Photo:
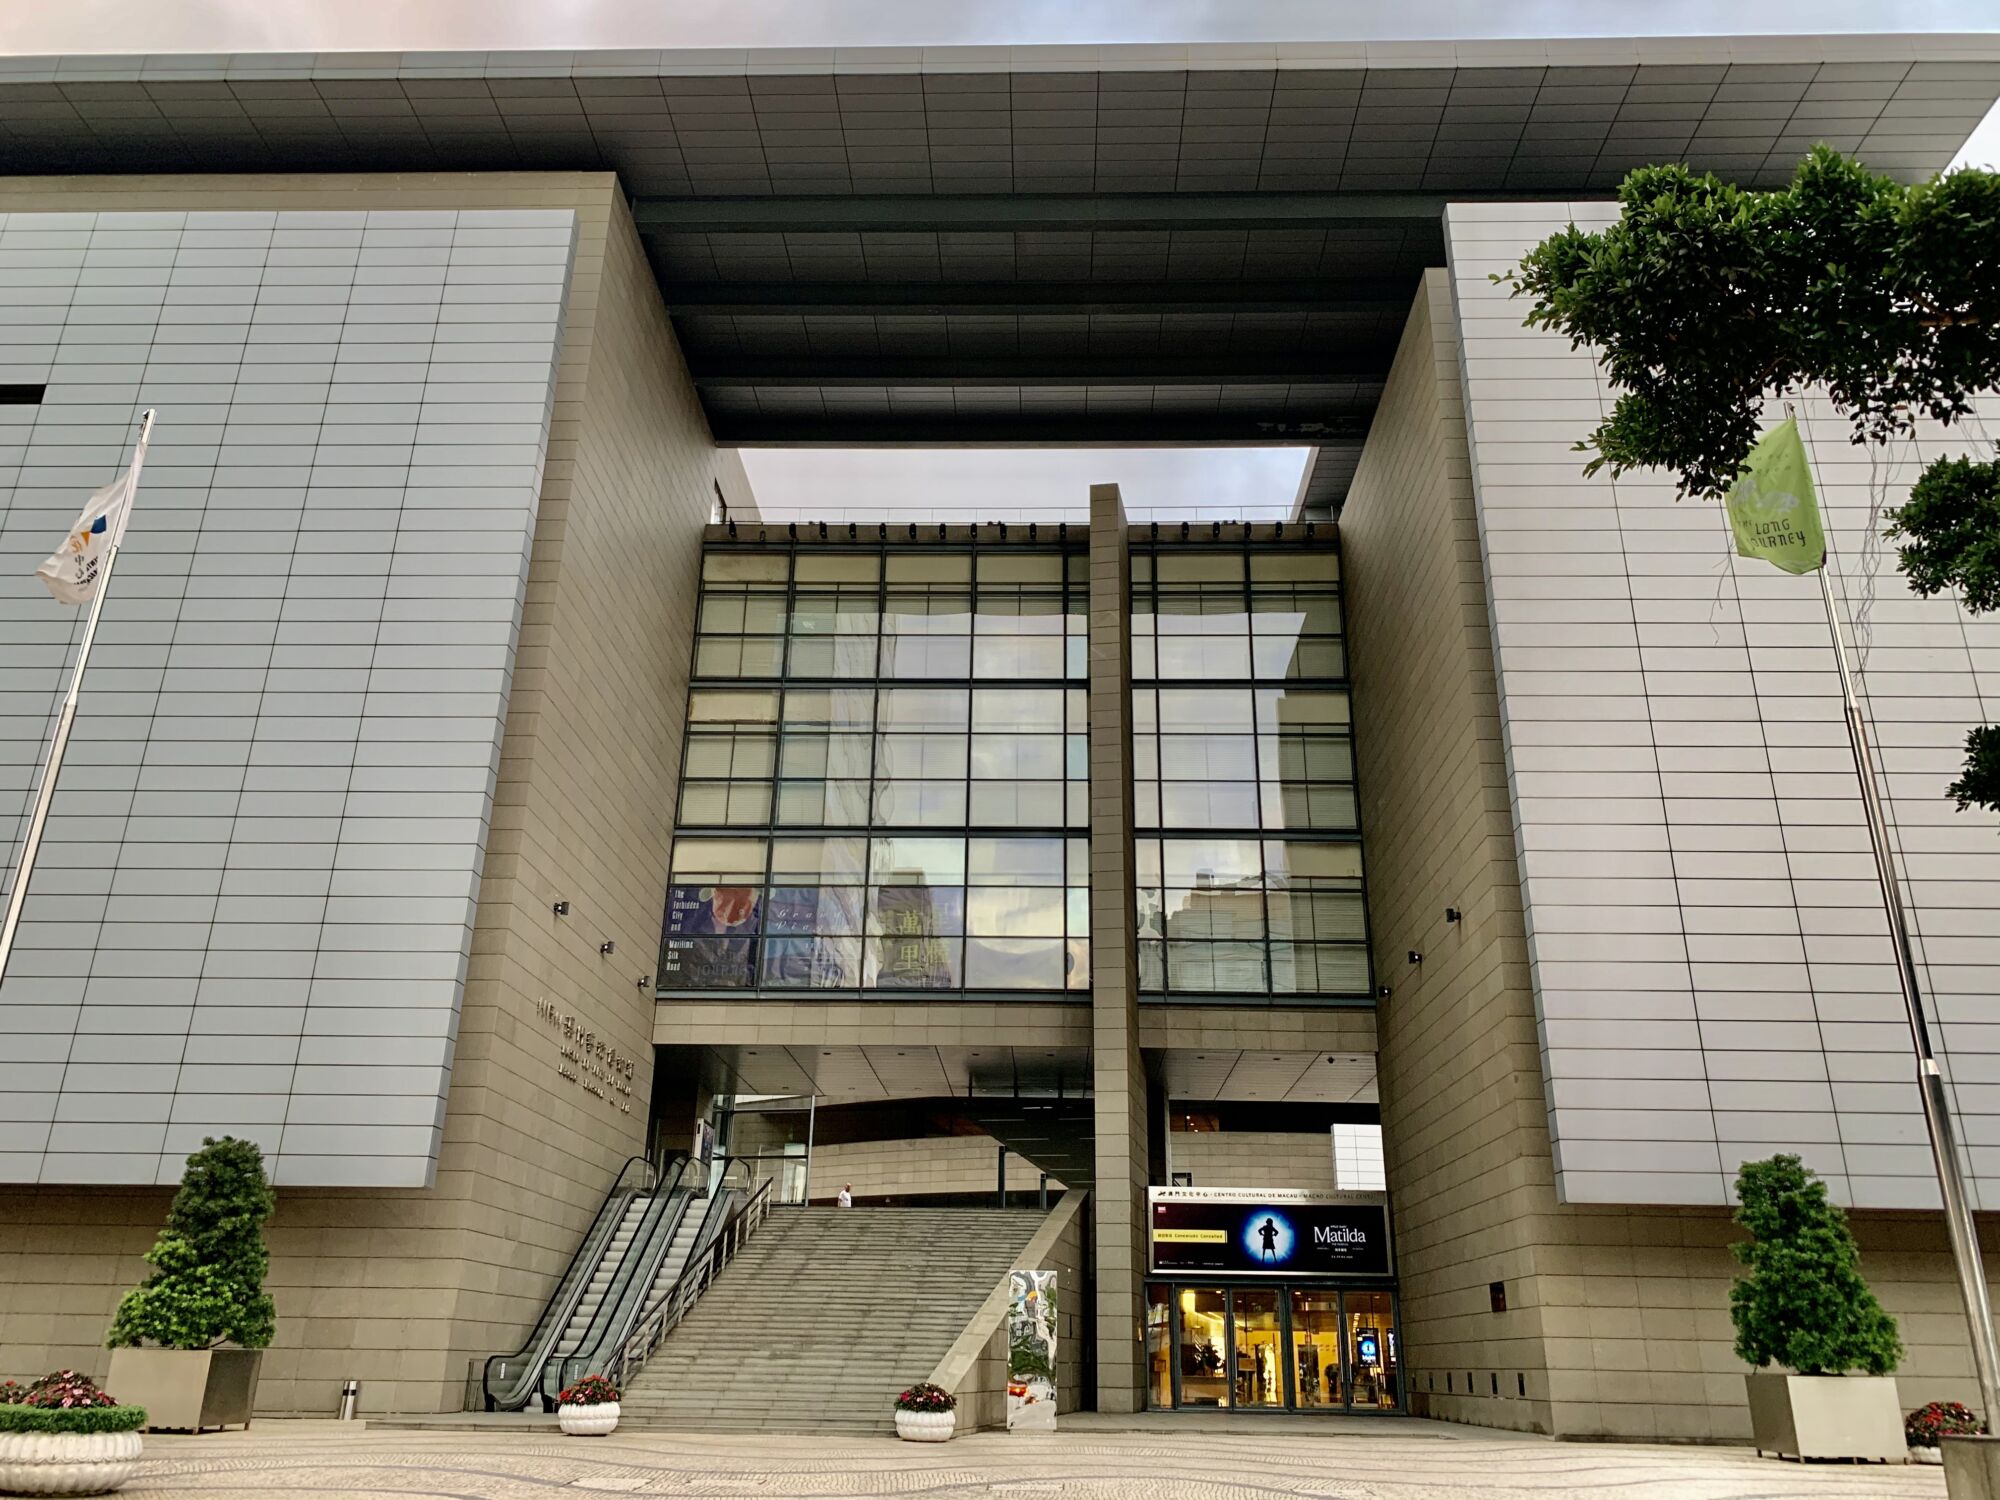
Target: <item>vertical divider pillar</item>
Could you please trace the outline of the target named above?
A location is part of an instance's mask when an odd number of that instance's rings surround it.
[[[1144,1351],[1140,1301],[1145,1269],[1146,1188],[1148,1181],[1148,1086],[1139,1042],[1138,987],[1134,893],[1134,814],[1127,519],[1115,483],[1090,487],[1088,732],[1095,1198],[1096,1366],[1098,1410],[1133,1413],[1144,1406]]]

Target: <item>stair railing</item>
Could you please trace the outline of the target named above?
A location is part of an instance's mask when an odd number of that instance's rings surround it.
[[[618,1348],[604,1373],[613,1384],[622,1388],[675,1328],[763,1222],[773,1202],[773,1179],[765,1178],[731,1214],[705,1246],[698,1246],[668,1294],[655,1306]],[[717,1185],[718,1194],[727,1188]]]
[[[521,1410],[532,1397],[538,1375],[569,1322],[588,1285],[587,1267],[594,1266],[612,1237],[626,1205],[637,1194],[657,1190],[660,1170],[643,1156],[633,1156],[624,1163],[605,1196],[591,1224],[556,1283],[553,1294],[522,1348],[514,1353],[491,1355],[485,1362],[481,1383],[486,1411]]]

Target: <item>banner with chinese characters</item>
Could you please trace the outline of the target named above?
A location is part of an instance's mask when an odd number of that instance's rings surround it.
[[[1057,1425],[1057,1271],[1012,1271],[1011,1276],[1007,1429],[1054,1431]]]

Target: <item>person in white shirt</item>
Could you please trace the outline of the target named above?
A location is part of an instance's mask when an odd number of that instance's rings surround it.
[[[837,1208],[848,1209],[853,1208],[853,1196],[851,1190],[851,1185],[843,1185],[836,1197]]]

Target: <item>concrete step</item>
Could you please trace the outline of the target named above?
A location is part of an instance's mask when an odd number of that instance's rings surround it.
[[[651,1366],[628,1379],[624,1407],[635,1426],[753,1432],[809,1431],[892,1432],[894,1393],[929,1374],[1043,1221],[1039,1211],[965,1210],[776,1210],[656,1354]]]

